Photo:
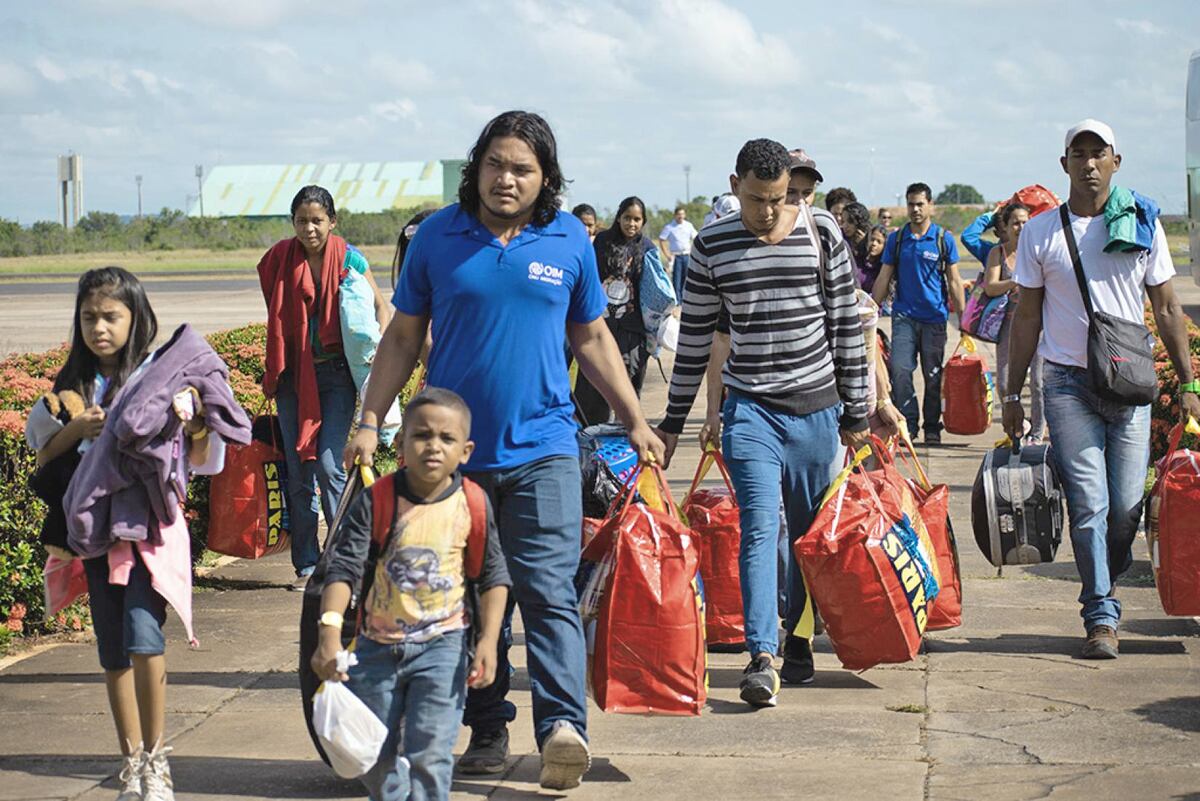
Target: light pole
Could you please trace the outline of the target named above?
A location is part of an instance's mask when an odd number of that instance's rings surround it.
[[[685,195],[684,202],[685,204],[690,203],[691,198],[690,187],[690,172],[691,168],[690,165],[684,165],[683,169],[685,176]]]
[[[143,176],[139,174],[135,176],[135,181],[137,188],[137,215],[139,219],[143,217],[142,188]]]
[[[198,187],[199,215],[200,217],[204,217],[203,195],[202,189],[203,169],[202,165],[196,165],[195,170],[195,175],[197,179]]]

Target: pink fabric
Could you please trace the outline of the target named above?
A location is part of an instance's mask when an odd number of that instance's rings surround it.
[[[199,647],[192,625],[192,579],[190,539],[184,517],[181,511],[170,524],[160,529],[162,545],[155,545],[145,541],[119,541],[113,544],[107,554],[111,584],[126,585],[135,562],[133,547],[137,548],[150,574],[152,587],[173,607],[185,628],[190,646]],[[82,559],[63,560],[56,556],[50,556],[46,563],[44,577],[47,617],[53,616],[87,592],[87,582]]]

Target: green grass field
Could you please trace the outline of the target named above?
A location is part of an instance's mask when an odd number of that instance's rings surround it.
[[[51,280],[67,280],[63,276],[75,276],[89,269],[111,265],[121,266],[140,276],[154,275],[167,276],[175,273],[212,272],[253,275],[257,264],[265,251],[254,249],[220,251],[194,250],[127,252],[108,252],[0,258],[0,282]],[[389,246],[368,246],[360,248],[377,270],[389,271],[394,248]]]

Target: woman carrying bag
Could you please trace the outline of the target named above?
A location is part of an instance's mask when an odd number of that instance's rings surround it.
[[[380,332],[391,316],[362,253],[332,232],[337,220],[333,198],[325,188],[312,185],[303,187],[292,200],[291,211],[296,236],[274,245],[257,265],[268,314],[264,395],[276,401],[288,474],[287,486],[292,558],[297,577],[289,589],[302,590],[319,557],[316,487],[320,485],[321,505],[328,524],[347,480],[340,459],[353,421],[358,393],[352,369],[360,366],[361,354],[352,366],[348,359],[342,292],[342,282],[365,280],[370,287],[356,288],[357,295],[374,294],[375,320],[358,317],[355,325],[373,330],[354,332],[354,351],[360,350],[358,340],[378,342]]]
[[[996,366],[997,386],[1007,387],[1010,330],[1017,303],[1017,286],[1013,278],[1020,233],[1030,218],[1030,208],[1022,203],[1012,200],[997,213],[1000,244],[989,252],[985,269],[983,292],[989,297],[1009,296],[1005,315],[996,344],[997,361]],[[1044,428],[1042,389],[1042,360],[1036,355],[1030,367],[1030,390],[1031,398],[1030,429],[1023,443],[1029,445],[1041,444]]]

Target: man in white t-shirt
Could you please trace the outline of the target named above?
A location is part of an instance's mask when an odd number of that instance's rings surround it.
[[[672,278],[677,298],[682,302],[684,284],[689,263],[692,243],[698,232],[695,227],[687,220],[685,208],[681,205],[675,211],[673,220],[665,225],[658,237],[659,244],[672,270]]]
[[[1151,406],[1128,406],[1098,396],[1087,372],[1088,315],[1073,266],[1060,211],[1041,214],[1026,224],[1019,242],[1015,279],[1022,290],[1011,331],[1008,387],[1004,389],[1004,428],[1014,442],[1022,435],[1024,418],[1020,395],[1040,334],[1044,334],[1039,352],[1045,359],[1043,383],[1046,416],[1058,471],[1067,500],[1073,549],[1082,584],[1081,611],[1087,635],[1080,656],[1091,660],[1118,657],[1117,627],[1122,608],[1115,596],[1115,581],[1132,563],[1132,544],[1137,533],[1149,456]],[[1181,382],[1181,414],[1200,417],[1199,385],[1193,380],[1184,313],[1170,282],[1175,272],[1162,226],[1156,219],[1149,249],[1104,253],[1109,237],[1105,209],[1121,161],[1110,126],[1088,118],[1068,131],[1060,163],[1070,180],[1068,216],[1094,309],[1134,322],[1143,321],[1145,296],[1149,295],[1161,337]]]

